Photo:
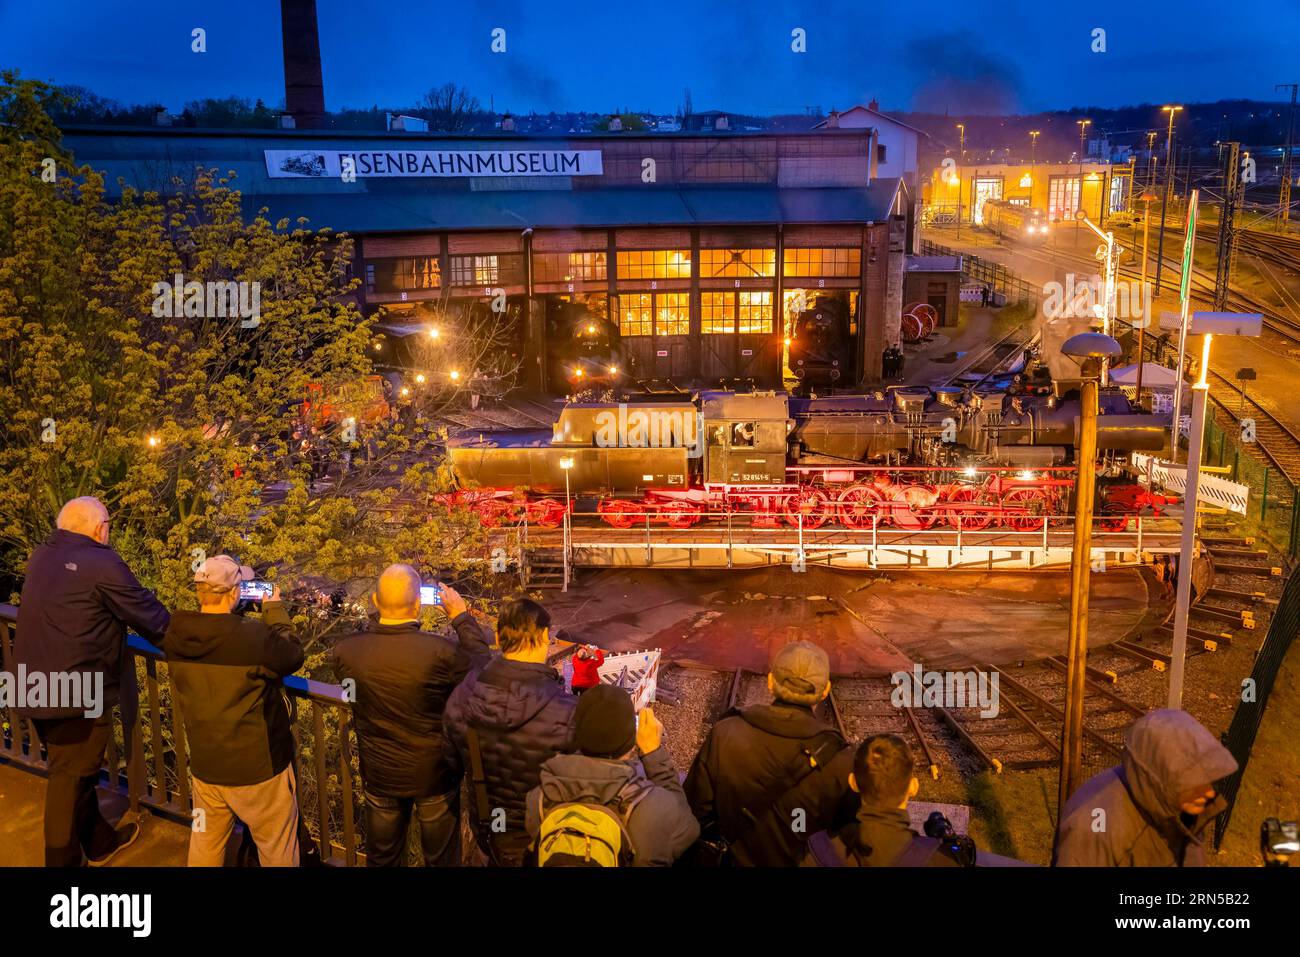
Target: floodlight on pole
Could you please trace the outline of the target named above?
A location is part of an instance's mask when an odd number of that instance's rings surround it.
[[[1103,301],[1100,305],[1102,324],[1102,332],[1106,337],[1112,336],[1117,292],[1117,281],[1118,257],[1113,231],[1105,231],[1098,227],[1081,208],[1076,215],[1076,219],[1089,227],[1105,244],[1103,288]],[[1103,387],[1109,384],[1109,361],[1103,357],[1100,369],[1100,380]]]
[[[1113,337],[1097,333],[1081,333],[1070,338],[1061,346],[1061,352],[1079,362],[1081,378],[1080,412],[1081,418],[1075,457],[1074,533],[1071,560],[1071,593],[1064,716],[1060,746],[1061,762],[1058,795],[1058,821],[1063,820],[1063,811],[1071,795],[1081,782],[1083,721],[1087,650],[1087,621],[1090,581],[1092,528],[1096,487],[1097,423],[1100,374],[1105,363],[1122,353],[1122,348]]]

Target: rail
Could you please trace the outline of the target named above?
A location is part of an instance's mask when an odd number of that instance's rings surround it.
[[[101,782],[127,797],[132,811],[143,809],[188,827],[192,824],[194,808],[186,731],[162,651],[133,633],[127,640],[133,666],[123,675],[122,700],[101,771]],[[360,786],[359,773],[352,760],[355,752],[351,708],[341,686],[289,675],[282,685],[293,710],[299,809],[324,864],[353,866],[364,862],[358,830]],[[5,726],[0,736],[0,759],[42,775],[49,773],[45,753],[33,724],[16,713],[11,704],[4,709]],[[17,624],[17,607],[0,604],[0,654],[5,672],[14,675],[13,645]]]

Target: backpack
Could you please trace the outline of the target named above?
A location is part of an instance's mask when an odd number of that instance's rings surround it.
[[[820,831],[811,836],[808,842],[808,849],[816,866],[821,867],[840,867],[849,866],[844,844],[828,831]],[[911,842],[889,866],[896,867],[925,867],[941,848],[941,842],[937,839],[926,836],[914,836]]]
[[[621,791],[612,806],[590,802],[565,802],[546,809],[540,789],[537,796],[540,827],[533,847],[538,867],[627,867],[632,865],[636,851],[625,824],[636,805],[652,789],[647,781],[632,782]]]

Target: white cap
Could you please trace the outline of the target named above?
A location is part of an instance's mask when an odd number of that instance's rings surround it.
[[[242,581],[249,581],[255,579],[255,573],[251,567],[238,564],[234,559],[227,555],[219,555],[207,559],[195,573],[193,581],[206,583],[218,591],[226,591],[235,587]]]

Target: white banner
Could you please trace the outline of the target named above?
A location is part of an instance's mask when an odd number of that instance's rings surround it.
[[[656,690],[661,651],[655,650],[607,655],[598,670],[601,681],[624,689],[631,696],[636,712],[654,700]]]
[[[403,177],[561,176],[598,175],[603,174],[602,153],[598,150],[557,150],[531,149],[496,151],[476,150],[407,150],[397,149],[342,151],[333,150],[302,149],[298,150],[263,150],[269,178],[343,178],[353,174],[358,178]]]
[[[1184,495],[1186,487],[1186,463],[1175,464],[1135,452],[1131,458],[1140,483],[1145,486],[1149,481],[1162,489]],[[1244,515],[1247,511],[1249,486],[1229,481],[1219,476],[1202,472],[1198,481],[1198,500]]]

